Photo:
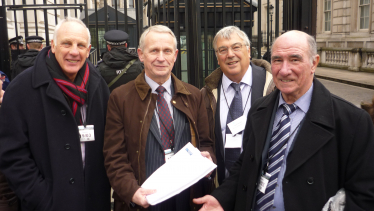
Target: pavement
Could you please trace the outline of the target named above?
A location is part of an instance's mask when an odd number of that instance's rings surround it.
[[[355,72],[347,70],[331,68],[323,67],[317,67],[315,74],[317,78],[321,78],[324,79],[338,82],[366,88],[374,90],[374,73],[362,72]]]

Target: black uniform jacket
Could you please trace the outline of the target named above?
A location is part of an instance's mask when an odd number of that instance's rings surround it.
[[[136,59],[136,60],[126,71],[110,88],[110,92],[121,85],[125,84],[130,81],[134,80],[142,71],[144,67],[143,63],[139,60],[137,55],[129,52],[126,47],[115,47],[110,51],[106,52],[103,57],[103,59],[97,66],[102,76],[108,84],[119,75],[131,60]]]
[[[18,56],[18,60],[14,62],[14,65],[12,73],[12,80],[23,71],[29,67],[33,66],[36,58],[39,52],[39,51],[31,49],[25,53]]]

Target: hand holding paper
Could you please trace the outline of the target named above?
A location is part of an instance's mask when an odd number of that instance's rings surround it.
[[[132,198],[132,202],[136,203],[136,204],[141,206],[145,208],[149,207],[149,205],[146,199],[146,196],[152,194],[156,192],[156,190],[150,189],[139,188],[135,193],[133,197]]]
[[[190,143],[188,143],[167,162],[158,169],[143,183],[142,188],[147,189],[155,189],[158,191],[151,195],[147,195],[146,198],[150,205],[155,205],[164,201],[178,194],[182,191],[189,187],[205,176],[217,167],[211,160],[206,159],[210,157],[209,152],[207,155],[206,152],[202,153],[197,149]],[[206,157],[202,156],[203,153]]]

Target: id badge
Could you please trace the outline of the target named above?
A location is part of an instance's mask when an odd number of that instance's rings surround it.
[[[81,126],[78,126],[80,138],[80,141],[83,142],[93,141],[95,140],[94,133],[94,125],[86,125],[86,127],[82,126],[84,125],[79,125]]]
[[[267,173],[266,174],[261,176],[260,181],[258,186],[258,190],[262,193],[265,194],[265,193],[269,180],[271,176],[271,174]]]
[[[228,124],[227,125],[229,128],[232,134],[234,135],[244,130],[245,129],[246,121],[247,120],[246,116],[242,115],[242,116],[236,119]]]
[[[225,148],[241,148],[242,146],[242,134],[235,134],[237,135],[230,134],[226,134]]]
[[[166,149],[168,150],[164,150],[165,154],[165,162],[167,162],[174,156],[174,152],[170,149]]]

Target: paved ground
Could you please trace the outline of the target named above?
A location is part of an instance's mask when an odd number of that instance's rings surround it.
[[[352,85],[366,88],[373,89],[374,91],[374,73],[360,72],[355,72],[346,70],[330,68],[322,67],[317,67],[316,73],[315,73],[317,78],[321,78],[338,82]]]
[[[319,78],[319,79],[326,88],[332,93],[352,103],[358,107],[361,107],[361,103],[371,103],[372,99],[374,95],[374,89],[370,89],[351,85],[337,82],[329,80]]]

